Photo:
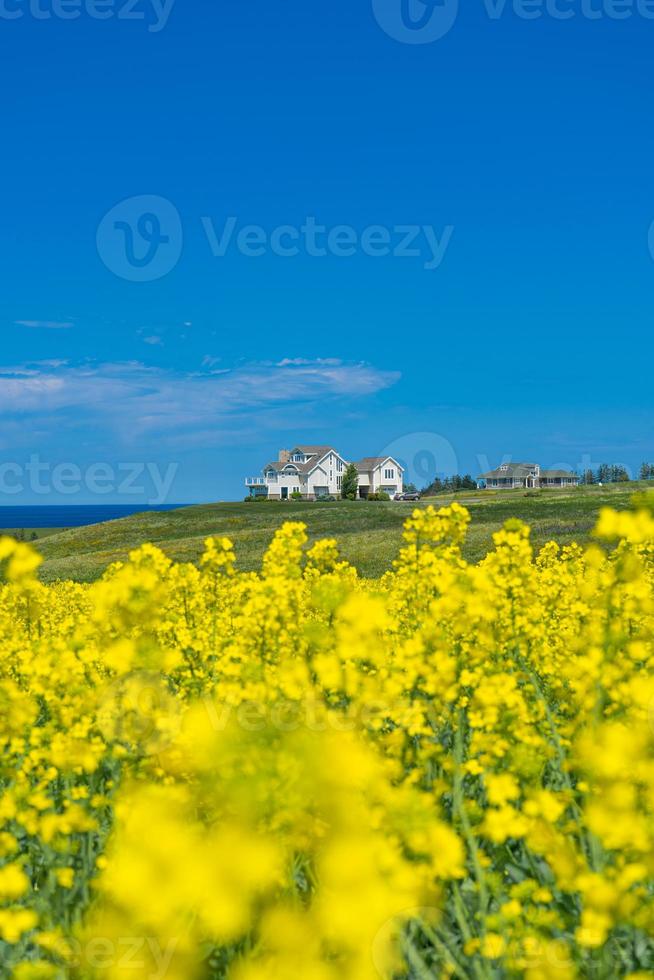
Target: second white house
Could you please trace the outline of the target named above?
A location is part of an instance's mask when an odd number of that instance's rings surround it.
[[[263,495],[273,499],[288,499],[295,493],[308,500],[329,496],[340,497],[343,475],[349,463],[337,450],[330,446],[310,446],[302,445],[290,450],[279,450],[278,459],[266,464],[262,469],[262,476],[247,477],[245,482],[251,496]],[[365,499],[372,493],[383,491],[391,496],[402,492],[404,470],[398,461],[389,456],[367,457],[355,462],[358,475],[358,497]]]

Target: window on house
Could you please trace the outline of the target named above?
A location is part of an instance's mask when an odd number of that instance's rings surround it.
[[[384,472],[384,478],[387,479],[394,479],[395,475],[395,471],[392,469],[385,469]]]
[[[341,490],[342,486],[342,476],[337,476],[336,481],[337,489]]]
[[[342,472],[343,468],[343,464],[341,460],[339,459],[338,458],[336,464],[337,472]]]

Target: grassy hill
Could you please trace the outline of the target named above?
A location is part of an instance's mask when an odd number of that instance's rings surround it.
[[[125,558],[130,550],[149,540],[177,561],[195,561],[202,552],[204,539],[211,534],[227,535],[234,542],[240,570],[251,570],[260,567],[261,556],[279,525],[287,519],[306,522],[312,540],[327,536],[337,538],[343,556],[356,565],[363,576],[374,577],[389,569],[400,548],[402,524],[415,505],[402,503],[336,501],[332,503],[289,502],[281,503],[229,503],[189,507],[165,513],[145,513],[114,521],[53,534],[37,542],[45,561],[41,574],[44,581],[66,578],[92,582],[111,562]],[[584,487],[569,491],[465,492],[423,500],[418,506],[442,506],[456,499],[471,510],[472,523],[465,549],[466,558],[477,560],[492,547],[492,534],[510,517],[520,517],[532,526],[532,539],[537,547],[552,539],[562,544],[588,541],[600,507],[610,505],[618,509],[626,508],[634,492],[648,485],[633,483],[602,487]]]

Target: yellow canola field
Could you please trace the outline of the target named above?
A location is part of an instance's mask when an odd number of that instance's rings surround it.
[[[460,557],[470,515],[460,506],[416,510],[406,524],[403,548],[393,570],[377,581],[360,580],[329,539],[308,547],[305,526],[289,522],[276,534],[258,574],[237,572],[231,542],[209,538],[199,567],[172,563],[158,549],[145,544],[91,586],[37,581],[38,555],[23,544],[0,538],[0,745],[0,976],[20,980],[146,980],[375,980],[401,977],[540,978],[651,976],[654,972],[654,507],[645,498],[628,513],[602,512],[591,548],[547,546],[534,556],[527,526],[512,520],[495,537],[495,549],[476,566]]]

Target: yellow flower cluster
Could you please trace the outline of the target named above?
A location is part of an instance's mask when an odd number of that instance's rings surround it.
[[[210,537],[199,565],[176,564],[147,544],[90,586],[37,581],[38,556],[24,545],[0,538],[0,749],[0,975],[19,980],[213,980],[372,980],[401,977],[546,978],[646,976],[654,972],[654,528],[651,502],[643,498],[631,512],[602,512],[593,546],[531,550],[529,528],[514,519],[495,535],[494,549],[477,565],[461,558],[470,515],[460,506],[418,509],[406,523],[405,542],[392,571],[377,580],[361,580],[330,539],[308,547],[305,526],[289,522],[275,535],[258,574],[239,572],[230,540]]]

